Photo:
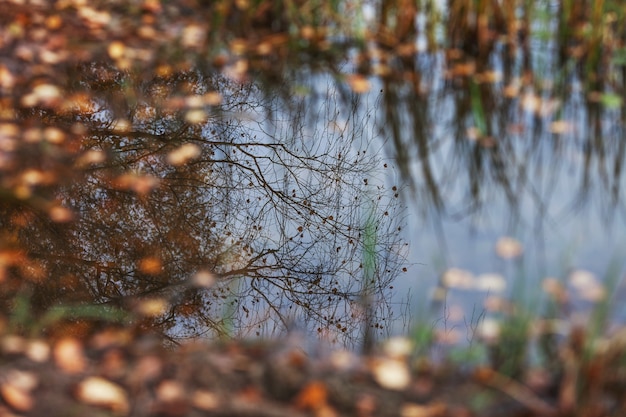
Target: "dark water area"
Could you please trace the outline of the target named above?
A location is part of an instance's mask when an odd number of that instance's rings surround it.
[[[275,338],[298,332],[332,346],[369,350],[376,339],[398,334],[413,337],[423,329],[442,347],[495,336],[513,312],[582,324],[594,305],[610,305],[608,331],[626,318],[622,308],[626,213],[624,190],[626,64],[619,8],[587,18],[573,10],[562,19],[564,3],[530,2],[526,5],[473,11],[431,2],[405,10],[398,4],[343,4],[354,24],[302,22],[271,8],[247,9],[245,5],[219,7],[185,3],[122,8],[64,6],[6,11],[0,66],[2,109],[0,116],[0,271],[3,326],[24,332],[80,335],[111,322],[157,332],[172,343],[191,338]]]

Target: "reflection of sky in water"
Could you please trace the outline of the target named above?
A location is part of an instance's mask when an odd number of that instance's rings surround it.
[[[410,291],[410,301],[415,312],[429,311],[429,297],[445,269],[454,267],[466,270],[475,275],[495,272],[504,276],[508,284],[504,296],[532,301],[546,297],[541,288],[544,277],[555,277],[567,284],[570,273],[575,270],[586,270],[605,281],[611,268],[618,273],[618,283],[623,273],[626,236],[626,205],[624,201],[624,179],[623,121],[619,112],[600,107],[596,120],[578,75],[572,68],[559,68],[558,45],[552,36],[558,29],[556,4],[539,5],[533,18],[528,61],[524,59],[521,47],[506,68],[502,58],[507,52],[498,44],[488,66],[504,78],[485,89],[494,103],[483,103],[491,135],[503,144],[501,166],[484,163],[479,198],[470,199],[470,167],[474,144],[469,139],[457,137],[459,132],[473,126],[472,111],[460,112],[456,106],[457,95],[469,94],[462,82],[452,89],[443,74],[454,65],[446,66],[442,53],[418,54],[415,67],[426,93],[426,118],[432,125],[425,129],[430,153],[427,160],[445,206],[443,213],[434,209],[417,154],[410,146],[402,151],[411,155],[412,172],[417,184],[417,192],[408,214],[409,227],[406,236],[411,245],[409,274],[400,275],[396,283],[396,304],[403,305]],[[445,313],[442,305],[436,306],[433,317],[414,317],[412,322],[431,321],[449,313],[454,304],[461,304],[470,322],[473,307],[482,308],[487,293],[452,289],[447,293]],[[398,112],[405,143],[412,144],[411,112],[415,106],[408,82],[395,98],[393,111]],[[524,254],[519,260],[507,261],[496,256],[495,243],[503,236],[512,236],[523,244]],[[390,136],[391,127],[383,123],[385,110],[381,104],[377,129],[385,136]],[[375,103],[383,84],[379,80],[371,79],[372,85],[369,102]],[[508,197],[495,172],[498,168],[510,186]],[[514,84],[522,86],[514,96],[506,96],[505,89]],[[619,285],[612,297],[626,297],[626,289]],[[626,321],[626,313],[616,305],[616,317]],[[417,51],[423,51],[423,38],[417,37]],[[418,15],[417,24],[422,29],[423,19]],[[576,306],[585,306],[584,302],[574,300]],[[439,8],[445,12],[445,5],[437,2]],[[522,80],[530,74],[533,81]],[[557,135],[550,131],[562,129]]]
[[[435,209],[427,192],[421,165],[410,148],[405,151],[413,157],[412,170],[418,190],[406,216],[409,226],[405,236],[411,245],[409,274],[400,274],[394,284],[394,299],[390,300],[396,319],[407,311],[407,302],[414,314],[410,323],[426,322],[459,327],[462,339],[466,337],[465,325],[475,326],[484,311],[485,300],[495,292],[454,289],[447,291],[445,302],[433,305],[430,298],[442,274],[449,268],[459,268],[477,275],[498,273],[508,282],[502,297],[532,301],[546,299],[540,285],[545,277],[556,277],[566,283],[569,273],[576,269],[589,270],[602,280],[613,261],[621,274],[625,238],[626,213],[621,194],[613,201],[610,193],[615,190],[622,194],[623,173],[615,174],[615,165],[622,161],[616,149],[623,137],[618,114],[605,112],[601,123],[602,141],[594,144],[593,137],[597,134],[588,127],[593,124],[581,92],[574,89],[565,102],[552,101],[551,94],[559,95],[550,89],[545,94],[522,90],[516,98],[504,99],[501,94],[508,81],[498,81],[490,86],[498,100],[487,114],[495,140],[501,145],[499,159],[489,155],[488,149],[478,149],[482,156],[478,197],[472,197],[470,190],[474,154],[478,145],[468,137],[456,137],[473,125],[471,120],[459,120],[452,89],[442,80],[443,64],[439,56],[423,59],[431,71],[428,81],[428,120],[432,125],[426,129],[429,147],[428,163],[445,208],[441,213]],[[345,121],[335,113],[339,109],[333,82],[322,76],[311,84],[315,92],[307,102],[305,120],[315,120],[313,124],[303,123],[301,131],[309,146],[334,148],[343,133],[353,135],[351,152],[366,147],[377,151],[380,145],[373,138],[389,139],[389,130],[379,118],[370,117],[370,112],[384,112],[380,91],[383,87],[373,79],[370,94],[361,95],[354,114],[343,108],[353,124],[344,131]],[[503,236],[510,236],[522,242],[525,254],[518,260],[503,260],[496,255],[495,244]],[[293,121],[282,115],[272,129],[286,137],[294,128]],[[566,121],[566,129],[560,135],[549,132],[555,121]],[[396,323],[397,332],[409,331],[408,320],[400,318]],[[410,93],[408,103],[400,100],[395,111],[403,112],[411,108]],[[546,113],[536,118],[533,105]],[[388,179],[388,188],[398,182],[398,177]],[[373,168],[370,178],[381,174]],[[381,171],[397,175],[395,169]],[[578,307],[585,304],[575,300]],[[624,312],[616,311],[623,318]]]
[[[444,212],[436,212],[425,190],[421,163],[414,158],[412,168],[418,192],[407,216],[409,227],[406,236],[411,245],[409,274],[401,274],[393,284],[395,297],[391,301],[396,318],[407,311],[407,301],[415,315],[410,322],[427,322],[453,326],[474,326],[482,314],[487,292],[452,289],[448,291],[445,303],[433,307],[429,299],[441,275],[449,268],[461,268],[474,274],[499,273],[509,283],[502,295],[507,297],[535,299],[545,297],[541,290],[541,281],[550,275],[564,280],[572,269],[587,269],[602,279],[611,262],[620,260],[623,248],[625,224],[624,204],[619,197],[616,204],[610,200],[611,188],[621,185],[624,174],[614,177],[615,147],[623,138],[617,114],[608,115],[614,119],[603,122],[603,149],[590,149],[586,141],[592,134],[587,126],[590,122],[579,92],[561,106],[558,118],[553,113],[539,122],[532,114],[528,99],[511,100],[506,111],[493,110],[493,118],[503,118],[504,124],[494,123],[494,137],[503,143],[500,166],[483,150],[483,168],[479,196],[474,200],[470,194],[472,156],[477,145],[468,138],[458,138],[457,132],[471,126],[471,120],[457,121],[451,91],[437,74],[430,81],[429,119],[433,126],[426,128],[430,150],[428,162],[445,207]],[[299,141],[289,144],[314,153],[326,150],[330,156],[340,151],[355,157],[355,152],[366,147],[373,153],[380,152],[379,135],[388,140],[388,130],[370,115],[382,110],[380,95],[381,86],[373,81],[370,94],[360,96],[355,110],[342,108],[332,81],[322,76],[318,82],[312,82],[314,93],[308,99],[303,121],[290,119],[288,112],[278,112],[272,125],[259,125],[254,120],[241,123],[250,135],[264,142],[266,134],[283,140],[296,132]],[[496,256],[494,245],[502,236],[510,236],[522,241],[525,255],[520,260],[506,261]],[[554,120],[572,121],[571,130],[558,136],[548,132]],[[373,168],[369,172],[370,186],[380,182],[380,173],[396,171]],[[407,320],[402,318],[396,321],[397,332],[409,331]],[[436,57],[424,63],[442,72],[440,59]],[[277,180],[285,173],[275,169],[268,177]],[[585,175],[584,166],[587,156],[591,156],[589,173]],[[494,95],[500,94],[504,84],[494,83]],[[505,193],[501,177],[509,182],[509,194]],[[396,111],[405,112],[408,104],[400,102]],[[397,183],[397,178],[391,178],[387,188]],[[581,192],[585,178],[590,184]],[[607,172],[608,180],[601,175]]]
[[[585,156],[580,149],[584,129],[575,127],[574,133],[558,138],[562,143],[555,152],[550,133],[545,133],[545,140],[535,142],[543,149],[528,149],[528,134],[524,132],[520,138],[511,138],[513,156],[508,154],[506,163],[528,164],[523,185],[519,186],[520,178],[514,167],[505,167],[514,196],[510,202],[500,185],[485,181],[479,209],[461,216],[434,213],[423,206],[429,204],[419,191],[410,212],[410,230],[412,277],[398,286],[414,287],[415,303],[425,303],[424,294],[432,289],[445,269],[449,267],[461,268],[476,274],[496,272],[506,276],[510,288],[504,294],[515,298],[521,296],[520,288],[524,288],[529,301],[543,296],[540,285],[543,278],[550,276],[564,279],[572,269],[586,269],[603,279],[612,262],[616,262],[620,272],[623,265],[625,219],[623,202],[612,203],[598,167],[602,161],[596,154],[587,179],[591,185],[585,194],[580,188],[585,176],[583,169]],[[454,178],[448,162],[455,163],[455,142],[449,138],[439,142],[440,146],[429,157],[434,176],[441,185],[439,189],[449,213],[463,212],[463,201],[467,200],[468,182],[459,178]],[[463,290],[452,290],[447,293],[446,304],[448,310],[459,303],[467,314],[459,319],[470,321],[473,307],[481,308],[487,295]],[[524,247],[524,256],[518,261],[505,261],[497,257],[494,248],[497,240],[503,236],[511,236],[521,241]],[[414,162],[413,170],[418,186],[422,183],[420,162]],[[609,176],[613,174],[610,149],[604,162]],[[450,314],[439,305],[434,313],[436,319]],[[624,179],[621,174],[608,182],[620,185]],[[525,281],[524,287],[518,287],[514,282],[521,279]],[[608,143],[612,139],[619,140],[619,136],[605,138]],[[434,128],[434,135],[446,135]]]

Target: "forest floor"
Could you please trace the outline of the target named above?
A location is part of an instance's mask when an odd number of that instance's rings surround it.
[[[301,349],[278,341],[205,343],[193,342],[170,349],[164,348],[159,339],[146,336],[136,337],[126,330],[105,330],[88,339],[64,338],[51,342],[8,335],[0,340],[0,416],[151,416],[176,417],[189,416],[332,417],[339,416],[464,417],[477,416],[486,417],[575,416],[571,403],[567,406],[570,386],[540,371],[526,375],[521,383],[486,367],[461,372],[460,367],[436,366],[426,360],[409,360],[401,341],[376,354],[365,357],[344,351],[335,351],[321,357],[313,357]],[[604,406],[588,416],[615,415]]]

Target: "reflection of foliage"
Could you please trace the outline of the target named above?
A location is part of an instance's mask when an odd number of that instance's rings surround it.
[[[105,303],[124,308],[135,306],[134,298],[163,297],[170,303],[165,310],[146,319],[139,325],[155,327],[177,337],[209,333],[241,335],[280,332],[295,320],[332,338],[350,338],[359,319],[356,314],[363,273],[358,257],[363,241],[359,210],[365,189],[375,187],[383,201],[377,222],[387,229],[381,229],[380,263],[385,269],[373,290],[383,295],[397,271],[399,258],[393,199],[386,200],[384,188],[369,178],[380,163],[375,155],[367,155],[367,134],[359,123],[359,113],[338,111],[343,102],[330,98],[320,103],[293,98],[288,107],[256,90],[252,85],[233,82],[214,74],[188,70],[149,78],[133,70],[121,71],[109,65],[95,63],[73,67],[69,84],[53,87],[73,98],[66,112],[59,103],[23,109],[13,123],[31,125],[43,138],[28,141],[17,149],[14,183],[8,182],[5,220],[17,251],[24,251],[32,270],[12,274],[2,296],[9,298],[25,284],[17,277],[29,275],[34,308],[43,312],[60,301]],[[211,289],[197,290],[187,283],[197,270],[211,270],[219,280]],[[321,130],[306,121],[305,106],[322,111],[337,110]],[[31,164],[31,171],[20,172]]]

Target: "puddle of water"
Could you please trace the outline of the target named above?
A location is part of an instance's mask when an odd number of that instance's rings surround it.
[[[30,301],[34,318],[67,303],[94,303],[106,307],[140,311],[137,327],[157,329],[170,336],[277,337],[295,327],[333,343],[357,348],[364,340],[409,331],[418,321],[458,332],[457,341],[471,339],[479,322],[502,313],[498,294],[536,308],[553,276],[570,291],[574,313],[606,295],[621,297],[626,210],[624,202],[624,88],[617,55],[606,57],[611,76],[599,79],[563,54],[569,51],[560,33],[567,28],[556,5],[539,4],[524,10],[533,16],[504,16],[525,28],[500,39],[493,28],[463,28],[476,20],[455,20],[457,10],[433,1],[432,21],[421,11],[405,16],[387,8],[380,31],[365,38],[375,7],[367,5],[354,40],[345,34],[328,35],[311,26],[297,28],[281,17],[257,37],[227,39],[224,55],[203,55],[214,46],[210,32],[176,4],[141,11],[142,16],[121,16],[116,9],[98,14],[91,8],[78,20],[43,9],[26,26],[28,9],[14,19],[2,48],[8,60],[0,64],[2,111],[0,123],[0,191],[4,199],[0,250],[4,299]],[[44,45],[46,31],[71,30],[92,35],[87,46],[76,39],[71,51],[55,52],[64,36]],[[142,34],[127,46],[108,24],[141,19]],[[198,287],[190,277],[213,273],[214,283]],[[32,317],[9,306],[2,311],[28,324]],[[519,243],[522,253],[506,259],[506,243]],[[455,48],[440,50],[446,35]],[[231,18],[254,19],[233,9]],[[412,244],[404,267],[405,240]],[[626,311],[615,310],[615,319],[623,319]],[[163,20],[144,16],[164,12]]]

